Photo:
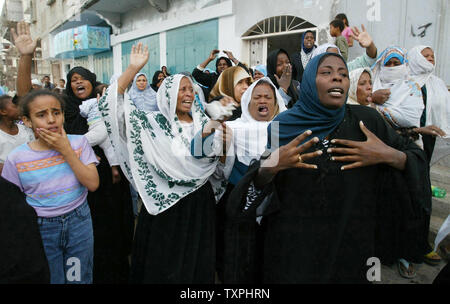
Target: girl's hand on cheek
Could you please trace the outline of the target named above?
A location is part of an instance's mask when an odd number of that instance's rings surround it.
[[[63,156],[68,153],[73,152],[73,150],[70,144],[70,142],[64,129],[62,127],[62,131],[61,134],[49,131],[49,130],[41,128],[39,130],[39,128],[36,130],[40,138],[52,149],[62,154]]]

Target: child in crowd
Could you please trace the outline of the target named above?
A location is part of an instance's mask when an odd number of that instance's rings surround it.
[[[37,139],[14,149],[8,156],[3,167],[2,177],[18,186],[26,195],[26,202],[33,207],[37,213],[39,229],[50,270],[50,280],[52,284],[61,284],[78,283],[85,284],[92,283],[93,255],[93,232],[90,211],[87,201],[88,191],[95,191],[99,185],[99,178],[96,166],[98,162],[94,153],[85,136],[73,135],[66,135],[63,127],[64,119],[64,112],[63,101],[59,95],[47,90],[38,90],[30,93],[21,101],[21,112],[24,124],[34,130]]]
[[[0,175],[2,171],[3,165],[9,153],[15,148],[27,142],[34,140],[34,135],[31,129],[28,128],[23,125],[15,123],[19,118],[19,111],[17,105],[13,103],[13,99],[8,95],[2,95],[0,98]]]
[[[80,115],[87,119],[89,130],[85,135],[92,147],[93,146],[98,144],[103,150],[108,161],[112,169],[113,176],[120,179],[120,174],[118,170],[119,163],[115,155],[114,150],[108,137],[107,130],[104,122],[98,109],[98,98],[93,98],[83,101],[79,107],[80,109]],[[95,91],[98,96],[102,96],[108,85],[103,84],[96,86]]]
[[[352,35],[353,33],[351,28],[350,28],[348,19],[346,15],[342,13],[340,13],[334,18],[337,20],[341,20],[344,24],[345,27],[342,33],[342,37],[343,35],[346,39],[348,43],[349,47],[353,47],[353,39]]]
[[[336,38],[336,40],[335,44],[339,49],[343,58],[347,61],[348,61],[348,50],[349,46],[347,41],[345,37],[341,35],[344,30],[345,26],[343,22],[339,20],[333,20],[330,24],[330,34],[331,36]]]

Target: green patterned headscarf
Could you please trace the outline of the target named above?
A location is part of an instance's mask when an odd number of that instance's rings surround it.
[[[194,134],[200,132],[209,119],[201,109],[200,105],[194,100],[191,110],[191,116],[193,120],[193,131],[189,134],[183,127],[176,114],[177,99],[180,83],[184,75],[177,74],[166,78],[158,91],[157,98],[159,112],[151,112],[147,114],[137,109],[127,95],[122,96],[117,94],[117,82],[110,86],[106,96],[99,101],[99,108],[105,120],[111,141],[121,163],[121,166],[127,177],[139,193],[148,212],[154,216],[163,212],[175,204],[184,197],[203,186],[214,172],[218,161],[218,157],[197,159],[191,155],[190,147]]]

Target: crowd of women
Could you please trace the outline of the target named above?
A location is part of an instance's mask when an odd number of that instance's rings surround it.
[[[299,52],[291,55],[281,48],[268,55],[267,64],[250,68],[227,51],[216,60],[219,50],[213,50],[208,58],[193,70],[170,75],[166,69],[156,72],[151,84],[146,74],[140,72],[149,60],[148,47],[140,43],[132,47],[129,65],[121,75],[114,76],[108,86],[97,83],[96,74],[82,67],[75,67],[68,73],[65,95],[31,88],[31,57],[36,47],[26,23],[19,23],[13,37],[20,57],[16,99],[0,97],[1,137],[10,136],[7,153],[1,152],[2,229],[9,233],[0,237],[4,249],[0,270],[0,281],[68,283],[195,283],[214,284],[217,280],[228,283],[367,283],[368,259],[377,257],[385,264],[397,263],[400,275],[410,279],[415,276],[414,263],[438,264],[441,259],[428,243],[431,208],[430,161],[435,143],[450,134],[450,95],[443,81],[434,75],[435,55],[430,46],[417,46],[408,51],[392,46],[380,53],[364,27],[350,29],[349,42],[358,43],[366,52],[348,63],[341,55],[339,48],[332,44],[316,46],[314,32],[308,31],[303,34]],[[215,59],[216,71],[208,70],[207,65]],[[136,196],[143,206],[138,213]],[[20,117],[24,125],[15,122]]]

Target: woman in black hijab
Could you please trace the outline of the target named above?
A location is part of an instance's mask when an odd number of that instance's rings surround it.
[[[285,100],[286,105],[289,109],[296,103],[299,97],[299,93],[297,88],[299,87],[299,82],[293,79],[293,75],[296,75],[296,70],[291,64],[290,58],[287,52],[281,48],[270,53],[267,59],[267,68],[268,76],[279,90],[280,93]]]
[[[300,51],[292,55],[292,63],[297,73],[294,75],[294,79],[300,82],[302,81],[302,76],[307,64],[311,60],[313,52],[316,47],[315,42],[315,35],[313,31],[309,30],[304,32],[301,39],[301,47]]]
[[[97,191],[89,193],[88,200],[92,216],[94,232],[94,273],[93,277],[94,283],[126,283],[128,279],[129,266],[128,257],[131,251],[131,246],[133,235],[133,220],[131,199],[127,180],[122,176],[117,184],[113,184],[113,178],[112,171],[103,151],[99,146],[92,147],[97,155],[101,160],[97,167],[100,179],[100,186]],[[65,122],[64,126],[67,134],[75,134],[82,135],[88,132],[87,120],[80,115],[79,107],[83,101],[95,97],[95,88],[98,84],[96,80],[96,75],[83,67],[75,67],[67,75],[66,93]]]
[[[156,71],[153,76],[151,85],[150,85],[152,89],[156,92],[158,92],[159,88],[161,84],[165,78],[166,77],[162,71]]]
[[[341,55],[326,53],[313,58],[306,68],[301,85],[300,100],[293,108],[278,115],[268,127],[268,138],[272,153],[265,152],[260,160],[251,165],[246,174],[235,187],[228,200],[224,283],[270,283],[274,284],[325,283],[370,283],[374,256],[386,265],[395,262],[397,258],[405,255],[413,261],[420,263],[426,250],[422,244],[428,233],[422,226],[423,217],[431,211],[431,189],[425,153],[413,142],[398,135],[373,108],[345,104],[350,84],[347,65]]]

